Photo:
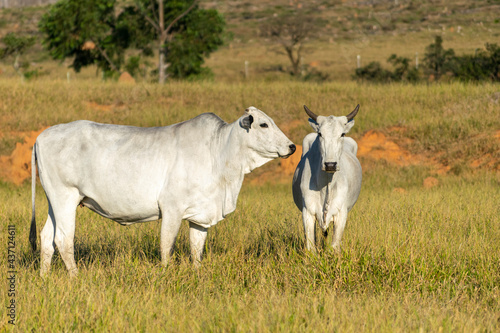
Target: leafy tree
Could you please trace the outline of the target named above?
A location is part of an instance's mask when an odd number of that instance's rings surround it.
[[[72,67],[77,71],[86,66],[95,64],[108,75],[119,71],[123,67],[137,69],[139,61],[135,55],[133,59],[125,60],[125,51],[129,48],[141,49],[143,56],[153,56],[153,49],[159,49],[160,65],[159,77],[162,81],[165,66],[162,61],[170,63],[167,70],[173,77],[185,77],[202,73],[203,57],[208,55],[223,43],[222,35],[225,25],[223,18],[214,10],[198,9],[197,1],[169,0],[157,1],[147,0],[137,0],[116,16],[116,0],[60,0],[42,17],[39,28],[46,35],[44,42],[53,58],[62,60],[69,57],[73,57]],[[170,23],[165,29],[164,22]]]
[[[201,68],[205,58],[223,44],[223,35],[225,24],[223,17],[215,10],[205,10],[198,7],[197,1],[171,0],[154,2],[147,0],[139,0],[132,6],[128,6],[119,17],[119,24],[125,28],[129,28],[127,33],[136,41],[134,46],[147,52],[152,42],[156,42],[159,52],[159,83],[164,82],[166,75],[178,78],[184,78],[205,73],[209,70]]]
[[[118,38],[113,29],[116,24],[115,11],[115,0],[62,0],[53,5],[47,13],[43,15],[39,23],[39,28],[45,35],[44,44],[49,49],[51,56],[55,59],[63,60],[69,57],[73,57],[73,62],[71,66],[78,73],[82,67],[95,64],[109,75],[113,71],[118,72],[120,67],[124,60],[124,51],[127,46],[127,41]]]
[[[441,36],[435,36],[435,43],[431,44],[427,47],[424,59],[424,63],[428,74],[433,75],[436,80],[439,80],[442,75],[448,71],[452,69],[452,65],[455,54],[453,49],[445,50],[442,45],[443,40]]]
[[[13,66],[17,73],[20,74],[19,69],[20,68],[19,61],[19,57],[29,48],[34,45],[35,41],[35,37],[23,36],[19,36],[11,32],[2,38],[1,41],[4,46],[3,48],[0,48],[0,61],[12,56],[14,57],[14,61]]]

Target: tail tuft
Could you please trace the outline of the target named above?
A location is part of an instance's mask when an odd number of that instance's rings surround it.
[[[32,251],[35,252],[37,249],[37,242],[36,223],[35,216],[32,217],[32,218],[29,236],[29,243],[30,241]]]

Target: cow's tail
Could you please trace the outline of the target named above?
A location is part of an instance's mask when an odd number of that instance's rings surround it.
[[[33,147],[31,163],[32,175],[32,215],[30,231],[29,236],[29,240],[31,245],[32,251],[36,251],[37,247],[37,242],[36,223],[35,208],[36,186],[36,141]]]

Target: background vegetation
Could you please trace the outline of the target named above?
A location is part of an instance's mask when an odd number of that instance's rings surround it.
[[[353,81],[357,56],[361,55],[361,66],[372,62],[384,63],[391,55],[394,67],[413,68],[416,51],[423,62],[425,48],[441,35],[444,49],[453,49],[456,56],[483,54],[486,43],[497,43],[500,30],[497,0],[479,0],[474,2],[417,0],[379,1],[250,1],[200,1],[201,8],[221,11],[232,37],[204,62],[213,72],[213,78],[192,82],[170,80],[164,85],[153,84],[153,75],[136,76],[136,85],[103,80],[96,67],[85,68],[78,74],[69,69],[72,59],[56,64],[42,47],[38,24],[47,7],[0,10],[0,38],[13,31],[20,42],[36,43],[18,53],[18,68],[13,67],[17,54],[6,55],[0,66],[0,155],[7,156],[30,131],[78,119],[142,126],[162,126],[185,120],[204,112],[214,112],[230,123],[240,117],[246,107],[253,105],[268,113],[297,145],[310,130],[301,105],[305,104],[319,114],[347,114],[358,102],[362,106],[350,135],[359,142],[371,131],[384,134],[408,163],[401,165],[382,158],[360,157],[364,176],[361,196],[349,217],[340,257],[325,249],[316,255],[305,253],[300,215],[291,198],[291,175],[282,172],[279,161],[270,162],[246,177],[236,211],[209,231],[205,260],[199,270],[193,270],[189,257],[188,228],[184,224],[177,242],[174,262],[165,269],[160,266],[159,221],[122,227],[85,209],[77,209],[76,258],[81,275],[70,281],[59,254],[55,255],[50,276],[45,280],[39,279],[39,253],[31,254],[28,241],[31,195],[28,181],[19,186],[0,180],[0,244],[4,244],[0,272],[6,272],[7,225],[15,225],[17,265],[17,326],[8,325],[5,305],[0,312],[0,331],[249,331],[327,331],[494,332],[500,330],[500,95],[497,83],[448,82],[446,78],[434,83],[377,85]],[[303,41],[301,75],[294,75],[291,60],[262,28],[273,19],[300,10],[317,29]],[[37,187],[37,225],[44,225],[48,207],[40,183]],[[8,280],[0,279],[0,298],[7,300]],[[431,189],[422,185],[430,175],[437,181]],[[156,67],[154,59],[149,66],[141,62],[139,71]]]
[[[341,1],[314,1],[306,2],[283,0],[274,1],[260,0],[249,2],[219,0],[211,1],[200,1],[199,7],[203,9],[215,9],[224,16],[227,28],[224,47],[219,47],[206,61],[205,66],[213,71],[214,79],[218,81],[253,80],[289,80],[294,67],[286,52],[275,39],[265,33],[268,26],[280,17],[287,17],[293,13],[306,19],[311,31],[303,43],[301,71],[311,79],[332,81],[351,80],[357,65],[357,54],[361,57],[360,65],[365,66],[371,62],[383,64],[393,54],[410,59],[410,67],[414,67],[417,52],[422,66],[426,46],[434,42],[436,35],[443,37],[443,46],[447,49],[453,49],[458,56],[475,53],[485,49],[486,43],[497,44],[500,33],[499,3],[493,0],[479,0],[474,2],[425,0]],[[36,36],[38,41],[25,56],[25,62],[38,71],[38,76],[49,75],[66,79],[71,59],[59,64],[50,61],[49,53],[42,48],[42,35],[39,31],[38,23],[48,6],[4,9],[0,11],[0,37],[12,31],[21,36]],[[142,75],[147,67],[148,73],[155,69],[157,64],[156,57],[140,63],[135,75],[138,80],[154,81],[154,74]],[[90,67],[77,75],[73,71],[69,71],[73,79],[96,78],[96,67]],[[16,76],[10,61],[0,66],[4,76]],[[129,3],[118,1],[116,6],[117,16]],[[128,56],[135,57],[139,55],[138,51],[129,51]],[[245,61],[248,62],[248,74],[245,80]],[[388,70],[390,66],[381,65]]]
[[[326,249],[315,256],[304,252],[300,214],[292,202],[290,176],[282,183],[253,184],[254,179],[280,162],[273,162],[247,177],[235,212],[209,231],[206,259],[199,270],[194,270],[189,260],[188,227],[184,225],[177,243],[176,259],[167,269],[160,266],[158,221],[124,228],[84,209],[78,209],[76,244],[76,257],[80,271],[78,279],[70,280],[59,255],[55,255],[51,274],[46,281],[39,278],[39,254],[31,254],[28,242],[30,211],[30,191],[28,182],[18,188],[6,182],[0,184],[0,243],[7,244],[6,225],[16,225],[18,330],[54,331],[125,330],[156,331],[330,331],[335,330],[364,331],[495,331],[499,329],[500,266],[499,174],[489,167],[473,169],[469,163],[489,151],[499,161],[500,142],[494,137],[500,127],[495,85],[448,84],[426,86],[294,83],[184,83],[125,85],[108,82],[35,81],[22,83],[15,79],[0,81],[2,132],[37,129],[42,126],[81,118],[141,126],[164,125],[184,120],[202,112],[214,112],[232,122],[251,104],[265,110],[297,144],[309,130],[301,105],[305,104],[322,114],[345,114],[358,102],[362,106],[351,135],[357,139],[370,128],[390,134],[394,126],[407,129],[399,132],[399,143],[415,155],[440,156],[454,167],[447,175],[438,175],[432,166],[424,164],[398,166],[385,161],[362,158],[364,181],[361,197],[350,215],[340,258]],[[47,207],[42,188],[37,186],[37,218],[41,227],[46,219]],[[431,189],[423,189],[423,180],[432,174],[440,183]],[[4,330],[11,330],[2,311],[0,322]],[[7,290],[7,281],[2,279],[0,290]],[[9,117],[13,109],[17,112],[15,117]],[[7,271],[3,259],[1,271]]]

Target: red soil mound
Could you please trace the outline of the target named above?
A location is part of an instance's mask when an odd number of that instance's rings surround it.
[[[400,166],[417,165],[429,165],[433,167],[437,174],[443,174],[449,171],[450,167],[446,167],[438,163],[434,159],[418,154],[412,154],[403,148],[380,131],[370,130],[357,140],[358,146],[358,157],[376,160],[383,159],[390,163]],[[20,185],[23,181],[31,176],[31,153],[33,145],[37,137],[43,130],[29,132],[25,138],[24,143],[17,143],[15,148],[10,156],[0,156],[0,178]],[[281,159],[279,164],[277,163],[269,170],[260,174],[255,178],[251,180],[252,183],[279,182],[290,182],[290,176],[294,173],[295,169],[301,158],[302,152],[302,146],[298,145],[295,153],[287,159]],[[494,157],[490,154],[486,154],[479,159],[472,161],[468,164],[473,168],[493,166],[496,162]],[[89,101],[89,107],[111,109],[117,105],[100,105]],[[287,132],[302,123],[298,121],[294,121],[283,127]],[[426,180],[424,187],[431,187],[437,185],[435,178]],[[494,139],[500,140],[500,131],[494,133]],[[390,130],[405,130],[401,128],[397,129],[394,128]]]
[[[378,131],[370,130],[358,140],[358,157],[369,157],[377,160],[382,159],[394,164],[401,166],[407,166],[413,164],[418,164],[421,162],[421,158],[414,156],[407,151],[403,149],[397,144],[389,139],[382,133]]]
[[[31,176],[31,159],[32,149],[37,137],[45,128],[38,131],[33,131],[28,134],[23,143],[17,143],[15,148],[10,156],[0,156],[0,177],[3,179],[8,180],[17,185],[21,184],[23,181]]]
[[[280,164],[281,172],[287,175],[291,175],[294,173],[297,166],[301,159],[302,151],[302,146],[297,144],[297,148],[295,153],[286,159],[284,159],[280,160]]]

